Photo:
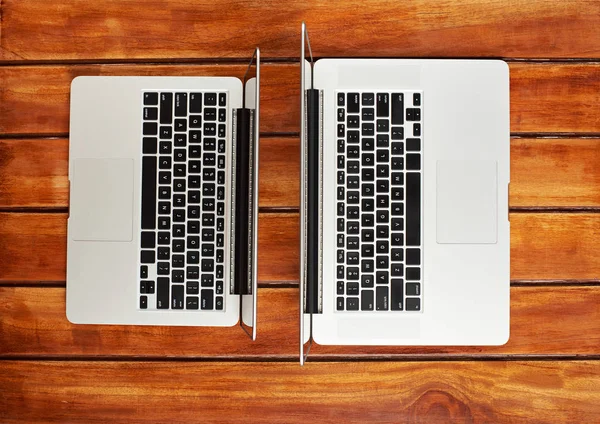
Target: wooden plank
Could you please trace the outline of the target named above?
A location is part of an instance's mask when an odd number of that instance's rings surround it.
[[[317,56],[425,56],[448,57],[482,56],[491,57],[600,57],[600,40],[597,30],[600,25],[600,8],[596,2],[577,0],[550,2],[539,0],[519,0],[504,4],[486,0],[447,0],[404,2],[371,0],[367,9],[360,0],[350,0],[341,4],[324,0],[315,1],[308,7],[301,2],[290,2],[283,8],[274,0],[240,4],[222,0],[195,2],[161,1],[159,13],[142,0],[125,2],[114,0],[92,3],[76,0],[64,0],[47,5],[34,0],[3,0],[3,36],[0,52],[1,60],[26,60],[178,58],[195,58],[248,57],[255,46],[259,45],[267,57],[297,57],[299,53],[300,22],[305,19],[310,29],[313,50]],[[31,31],[31,22],[36,22],[36,31]]]
[[[512,139],[511,144],[511,207],[600,207],[600,151],[600,138],[584,139],[570,138],[566,139]],[[68,139],[5,139],[0,141],[0,208],[34,208],[39,207],[68,208]],[[262,137],[261,142],[260,181],[260,207],[299,207],[299,139],[294,137]]]
[[[260,288],[258,294],[258,338],[252,343],[239,327],[183,327],[72,325],[65,317],[65,288],[0,287],[0,296],[3,300],[0,306],[0,358],[50,357],[88,358],[92,357],[199,358],[254,359],[265,356],[290,361],[298,357],[298,288]],[[356,359],[375,358],[399,359],[417,356],[422,359],[444,358],[471,355],[485,358],[530,355],[600,355],[600,287],[585,287],[548,286],[544,287],[511,287],[511,338],[505,346],[406,346],[331,346],[313,345],[310,355],[311,360],[350,358]]]
[[[598,361],[516,362],[440,362],[316,363],[301,367],[294,363],[239,363],[223,362],[201,363],[159,362],[82,362],[7,361],[0,364],[0,416],[5,424],[21,422],[53,422],[88,423],[97,421],[130,423],[161,422],[178,423],[247,422],[292,423],[321,422],[325,423],[414,422],[434,424],[455,423],[592,423],[600,421],[600,391],[600,367]]]
[[[98,75],[102,76],[115,75],[126,76],[130,75],[149,76],[230,76],[242,79],[247,68],[247,64],[211,65],[95,65],[0,67],[0,134],[63,134],[69,131],[69,103],[70,85],[73,78],[84,75]],[[299,109],[299,64],[269,64],[261,67],[261,132],[277,132],[298,131]],[[25,113],[27,117],[19,116],[20,113]]]
[[[600,143],[600,138],[589,139],[511,139],[511,166],[510,207],[596,207],[600,206]]]
[[[67,66],[10,66],[0,67],[0,134],[64,134],[68,131],[70,81],[78,75],[135,75],[196,76],[223,75],[242,76],[245,65],[71,65]],[[537,64],[511,63],[511,132],[557,132],[600,133],[600,116],[597,112],[600,108],[600,63],[581,64],[547,63]],[[261,100],[261,133],[299,132],[299,89],[298,85],[299,73],[297,64],[271,64],[263,65]]]
[[[511,280],[597,280],[600,273],[600,264],[598,228],[600,228],[600,214],[588,213],[514,213],[510,215],[511,223]],[[21,282],[25,281],[52,282],[65,281],[66,244],[66,214],[59,213],[37,214],[0,213],[0,246],[3,250],[3,265],[0,269],[0,282]],[[297,281],[299,270],[299,232],[298,213],[264,214],[259,217],[259,279],[264,282],[271,281]]]

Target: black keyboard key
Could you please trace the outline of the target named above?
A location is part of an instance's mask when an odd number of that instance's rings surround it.
[[[377,193],[387,193],[389,190],[389,181],[385,180],[378,180],[377,183]]]
[[[407,283],[406,286],[406,295],[409,296],[420,296],[420,284],[418,283]]]
[[[404,292],[404,283],[403,279],[391,279],[391,310],[395,310],[402,311],[404,306],[403,302]]]
[[[191,235],[187,237],[187,249],[198,249],[200,244],[200,240],[199,236],[191,236]]]
[[[404,222],[403,218],[392,218],[392,231],[402,231],[404,227]]]
[[[145,281],[141,281],[140,284],[140,288],[139,293],[147,293],[147,282]]]
[[[224,301],[222,296],[217,296],[215,300],[215,309],[218,310],[223,310],[224,305]]]
[[[174,283],[183,283],[185,280],[185,274],[184,270],[179,269],[175,269],[174,271],[173,269],[171,276],[173,284]]]
[[[404,274],[404,265],[400,263],[393,263],[391,267],[391,276],[394,277],[402,277]]]
[[[158,93],[144,93],[144,105],[158,105]]]
[[[391,164],[392,170],[399,171],[403,170],[404,168],[404,158],[399,156],[393,156]]]
[[[142,232],[141,235],[141,247],[144,248],[150,248],[150,249],[155,247],[156,238],[156,234],[153,232]]]
[[[360,132],[355,130],[352,130],[347,132],[347,142],[350,144],[354,144],[359,142],[360,136]]]
[[[358,265],[359,263],[359,253],[357,252],[347,252],[347,265]]]
[[[359,93],[348,93],[347,96],[347,109],[348,113],[359,113],[360,107]]]
[[[362,105],[365,106],[373,106],[375,103],[375,98],[374,93],[362,93]]]
[[[174,146],[177,147],[186,147],[187,143],[187,134],[175,134],[174,141]]]
[[[357,298],[347,298],[346,301],[346,309],[349,311],[358,311],[359,309],[359,299]]]
[[[413,106],[420,106],[421,104],[421,94],[419,93],[413,93]]]
[[[141,263],[154,263],[156,259],[155,258],[155,251],[151,250],[142,250],[141,253]]]
[[[421,277],[420,268],[414,267],[407,267],[406,270],[406,279],[415,281],[413,280],[419,281]]]
[[[361,310],[364,311],[370,311],[374,310],[374,294],[373,290],[363,290],[361,293]]]
[[[155,157],[144,156],[142,160],[142,190],[141,213],[141,225],[142,229],[156,229],[156,197],[157,185],[156,181],[157,167],[157,158]]]
[[[215,151],[216,149],[216,139],[211,137],[209,138],[205,138],[203,142],[203,147],[205,151]]]
[[[413,135],[416,136],[421,136],[421,124],[419,123],[414,123],[413,126]]]
[[[337,121],[340,122],[344,122],[345,120],[345,110],[342,108],[338,108],[337,111]]]
[[[144,122],[143,125],[143,132],[142,130],[143,135],[149,135],[153,136],[157,135],[158,131],[158,127],[157,123],[153,122]]]
[[[380,286],[379,285],[376,289],[376,310],[381,311],[387,311],[389,308],[388,303],[389,305],[389,292],[388,287]]]
[[[406,177],[407,182],[406,187],[406,244],[410,246],[419,246],[421,242],[421,224],[420,220],[421,216],[421,176],[417,173],[408,173]]]
[[[201,271],[204,272],[212,272],[214,269],[214,260],[212,259],[202,259],[201,264]]]
[[[184,252],[185,250],[185,243],[183,239],[174,239],[172,245],[173,252]]]
[[[404,138],[404,128],[402,127],[392,127],[391,136],[392,140],[403,140]]]
[[[358,176],[348,176],[347,180],[347,184],[346,184],[348,189],[358,189],[359,187],[360,180]]]
[[[218,121],[221,122],[225,122],[226,120],[226,109],[222,108],[220,108],[218,112]]]
[[[359,217],[359,207],[357,206],[348,206],[347,209],[347,218],[350,219],[358,219]]]
[[[361,275],[361,286],[364,288],[370,288],[374,287],[374,277],[372,274],[369,274],[365,275]]]
[[[404,173],[400,172],[392,172],[391,180],[392,186],[404,185]]]
[[[374,199],[370,198],[364,198],[362,201],[362,211],[365,212],[373,212],[375,209],[375,204]]]
[[[344,93],[337,93],[337,105],[340,106],[344,106],[345,104],[345,97]]]
[[[337,143],[338,148],[337,149],[337,153],[344,153],[344,149],[345,143],[344,139],[338,139]]]
[[[343,265],[338,265],[336,269],[337,274],[337,278],[341,278],[339,279],[345,278],[345,269]]]
[[[392,154],[395,155],[403,155],[404,153],[404,143],[402,142],[393,142],[392,145]]]
[[[219,99],[219,106],[224,107],[227,105],[226,98],[226,93],[219,93],[218,97]]]
[[[345,188],[343,187],[338,187],[337,190],[337,200],[341,200],[340,201],[344,200],[345,196]]]
[[[359,192],[357,191],[348,191],[347,193],[346,202],[349,204],[359,204],[360,200],[359,199]]]
[[[171,187],[167,186],[160,186],[158,192],[158,198],[161,199],[171,199]]]
[[[345,256],[344,251],[343,249],[338,249],[337,252],[337,263],[339,263],[343,264],[345,260]]]
[[[374,162],[375,158],[373,153],[363,153],[362,156],[362,166],[370,166],[374,165]]]
[[[190,93],[190,107],[189,112],[192,113],[201,113],[202,111],[202,93]]]
[[[143,153],[146,154],[156,154],[157,152],[157,138],[153,137],[143,137]]]
[[[202,132],[199,130],[191,130],[193,131],[189,131],[190,141],[190,143],[200,143],[202,138]],[[200,122],[196,121],[197,124]]]
[[[336,307],[338,311],[343,311],[344,309],[344,298],[342,297],[337,297],[336,304],[337,305]]]
[[[188,281],[187,283],[186,281],[186,286],[187,294],[199,294],[199,285],[198,281]]]
[[[361,189],[362,196],[367,197],[371,197],[374,195],[375,191],[375,189],[374,184],[369,183],[366,183],[362,184],[362,191]]]
[[[361,234],[362,242],[373,242],[374,240],[374,230],[370,229],[363,229]]]
[[[409,265],[420,265],[421,263],[420,249],[418,248],[407,248],[406,251],[406,264]]]
[[[375,133],[375,128],[373,123],[363,123],[362,126],[362,135],[365,136],[373,136]]]
[[[205,108],[203,116],[206,121],[216,121],[217,117],[217,112],[216,108]]]
[[[362,169],[362,180],[366,182],[369,182],[374,181],[375,177],[375,173],[374,169],[370,168],[366,168]]]
[[[144,279],[147,278],[148,278],[148,266],[146,265],[142,265],[140,268],[140,278]]]
[[[188,149],[188,157],[191,159],[197,159],[201,158],[201,149],[200,145],[190,145]],[[186,151],[182,149],[184,153]],[[185,156],[184,159],[185,161]]]
[[[391,242],[392,246],[403,246],[404,244],[404,237],[403,233],[392,233]]]
[[[213,153],[204,153],[203,158],[203,165],[206,166],[215,166],[216,159],[216,155]]]
[[[186,131],[187,129],[187,120],[183,119],[176,119],[174,125],[175,131],[180,131],[178,132]]]
[[[389,94],[387,93],[378,93],[377,96],[377,117],[389,117]]]
[[[376,274],[376,283],[378,284],[382,284],[387,285],[389,282],[389,272],[387,271],[377,271]]]
[[[348,115],[347,118],[347,126],[349,129],[352,128],[359,128],[360,124],[359,121],[359,117],[355,115]]]
[[[187,280],[198,280],[200,275],[200,271],[198,266],[187,266],[186,271],[186,276]]]
[[[337,237],[337,247],[342,248],[344,247],[345,243],[345,238],[344,234],[338,234]]]
[[[199,115],[190,115],[189,120],[189,127],[192,128],[202,128],[202,117]],[[190,132],[190,142],[193,142],[198,141],[198,136],[194,137]],[[193,133],[194,134],[198,134],[197,132]]]
[[[412,151],[419,151],[421,150],[421,146],[420,139],[418,138],[408,138],[406,141],[406,150],[407,152]]]
[[[359,232],[359,225],[358,221],[348,221],[347,224],[347,228],[346,232],[351,235],[358,234]]]
[[[389,167],[386,163],[386,165],[378,165],[376,169],[376,174],[378,178],[388,178],[389,176]]]
[[[361,245],[361,254],[363,258],[370,258],[374,257],[374,246],[375,245],[366,243]]]
[[[380,149],[376,151],[377,158],[377,162],[380,163],[384,163],[389,162],[389,150],[387,149]]]
[[[344,137],[345,131],[345,125],[343,124],[338,124],[337,127],[337,136],[340,137]]]
[[[147,309],[148,306],[147,301],[147,296],[140,296],[140,309]]]
[[[207,136],[216,136],[217,126],[215,123],[205,123],[203,129],[204,127],[204,135]]]
[[[421,119],[420,108],[407,108],[406,111],[406,120],[409,121],[418,121]]]
[[[376,250],[377,254],[387,254],[389,251],[389,244],[388,240],[378,240],[376,243]]]
[[[214,306],[213,291],[212,289],[205,289],[201,290],[201,309],[204,310],[212,310]]]
[[[386,119],[378,119],[376,123],[377,127],[377,132],[382,132],[387,133],[389,130],[389,121]]]
[[[362,113],[362,120],[367,121],[373,121],[374,119],[374,115],[375,113],[374,108],[363,108]]]
[[[396,262],[399,261],[403,261],[404,257],[404,252],[402,248],[393,248],[391,251],[391,259]]]
[[[172,151],[172,143],[169,141],[161,141],[159,144],[159,150],[160,154],[166,155],[170,155]]]
[[[173,114],[173,93],[160,93],[160,124],[172,124]]]
[[[406,310],[409,311],[420,311],[421,307],[420,306],[420,299],[418,298],[407,298],[406,301]]]
[[[171,157],[169,156],[160,156],[159,159],[159,169],[171,169],[172,164]]]
[[[211,274],[202,274],[201,279],[201,286],[204,287],[213,287],[214,285],[214,276]]]
[[[217,249],[216,252],[216,262],[219,263],[223,263],[224,261],[224,250],[222,249]]]
[[[187,115],[187,93],[176,93],[175,96],[175,116],[180,117],[186,117]]]
[[[157,265],[157,274],[160,275],[169,275],[170,273],[170,263],[168,262],[158,262]]]
[[[169,294],[170,290],[169,283],[169,279],[166,277],[157,277],[157,309],[169,309]]]
[[[161,246],[163,247],[158,247],[158,260],[169,260],[170,256],[170,251],[169,247]]]
[[[346,246],[347,250],[358,250],[359,248],[359,237],[347,237]]]
[[[224,286],[224,285],[223,281],[217,279],[216,286],[215,290],[216,294],[223,294]]]
[[[172,258],[172,264],[173,268],[183,268],[185,264],[185,259],[184,255],[180,254],[176,255],[173,255]]]
[[[421,168],[421,155],[419,154],[407,154],[406,157],[406,169],[409,170],[420,170]]]
[[[214,229],[203,229],[202,232],[202,241],[205,242],[212,242],[214,241],[215,233]]]
[[[347,287],[346,290],[347,290],[346,294],[352,296],[354,296],[359,294],[359,285],[360,284],[352,282],[354,283],[347,283]]]
[[[386,255],[380,255],[382,256],[377,256],[376,261],[376,265],[377,269],[387,269],[389,266],[389,257]]]
[[[358,174],[360,171],[360,162],[356,160],[351,160],[347,161],[347,170],[348,174]]]
[[[205,93],[205,99],[204,104],[208,106],[215,106],[217,103],[217,94],[215,93]]]
[[[219,124],[218,127],[218,137],[225,137],[226,133],[226,126],[223,124]]]
[[[363,227],[373,227],[374,225],[374,214],[370,214],[364,213],[366,214],[362,214],[361,220]]]
[[[404,122],[404,114],[403,93],[394,93],[391,95],[392,117],[392,125],[402,125]]]
[[[183,309],[184,305],[184,286],[182,285],[173,285],[172,287],[171,308],[174,309]]]
[[[186,309],[191,310],[198,310],[199,308],[199,301],[197,296],[190,296],[186,297]]]
[[[379,210],[377,213],[377,223],[387,223],[389,220],[389,211],[385,210]]]

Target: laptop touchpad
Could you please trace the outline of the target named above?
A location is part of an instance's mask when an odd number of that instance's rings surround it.
[[[73,174],[71,178],[70,225],[71,238],[80,241],[88,240],[93,241],[132,241],[133,195],[133,159],[75,159],[73,166]]]
[[[437,242],[441,244],[450,243],[485,244],[492,244],[497,242],[497,162],[481,160],[447,160],[437,162],[437,180],[436,184],[437,200]]]

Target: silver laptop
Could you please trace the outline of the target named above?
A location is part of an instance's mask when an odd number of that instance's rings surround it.
[[[243,81],[234,77],[78,77],[72,81],[71,91],[70,148],[69,176],[70,184],[70,214],[68,224],[67,282],[67,317],[72,323],[216,326],[232,326],[238,323],[255,339],[256,332],[257,246],[260,52],[256,49]]]
[[[508,205],[509,165],[509,73],[506,63],[496,60],[322,59],[313,64],[306,28],[302,25],[301,119],[302,169],[301,194],[301,233],[300,359],[305,361],[305,343],[348,345],[501,345],[509,338],[509,226]],[[306,45],[310,61],[304,61]]]

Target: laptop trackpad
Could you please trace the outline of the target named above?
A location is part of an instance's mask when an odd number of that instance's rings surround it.
[[[70,227],[70,237],[75,240],[82,241],[132,241],[133,195],[133,159],[74,159],[73,174],[71,178]]]
[[[492,244],[497,242],[497,162],[482,160],[446,160],[437,162],[437,180],[436,184],[437,198],[437,242],[441,244],[450,243],[485,244]]]

